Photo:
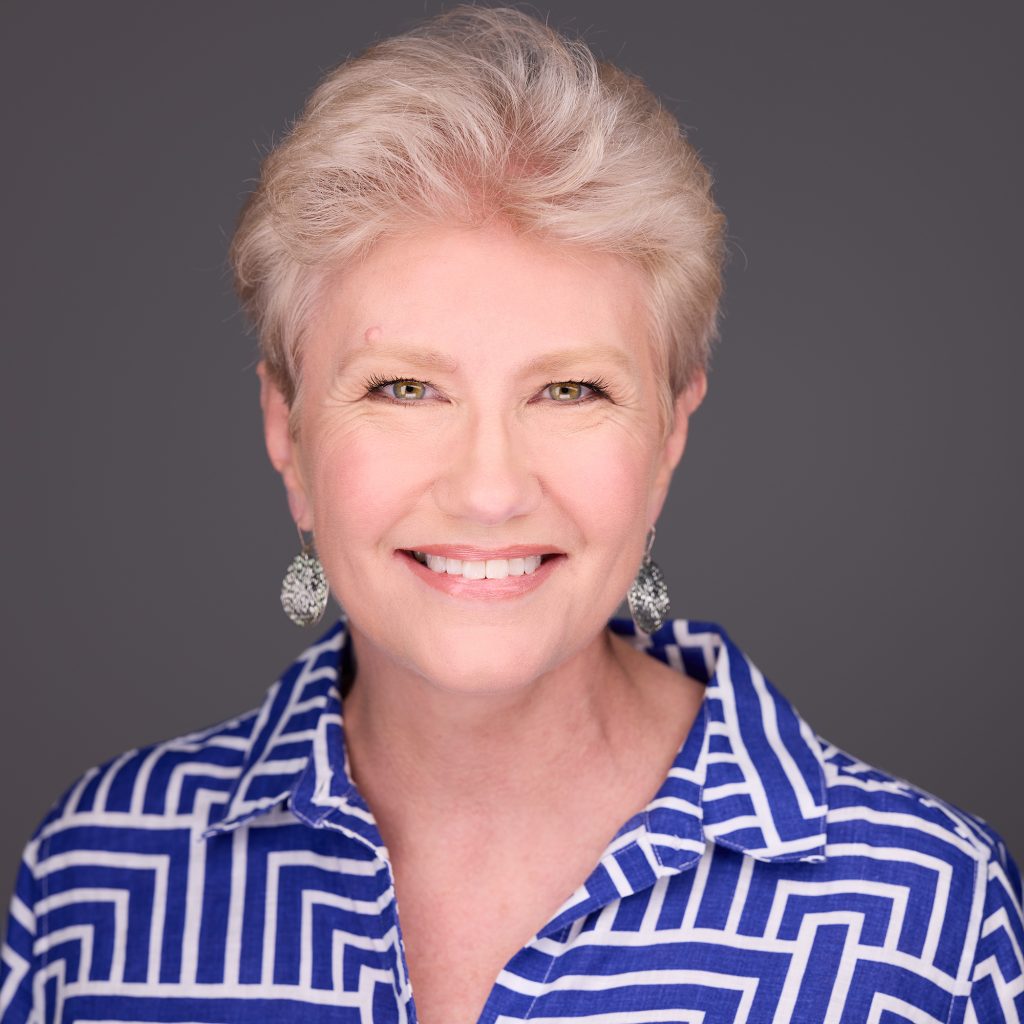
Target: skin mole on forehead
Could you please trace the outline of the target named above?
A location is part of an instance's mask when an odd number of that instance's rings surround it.
[[[364,339],[367,344],[371,345],[379,341],[382,337],[382,328],[378,325],[369,326],[364,333]]]

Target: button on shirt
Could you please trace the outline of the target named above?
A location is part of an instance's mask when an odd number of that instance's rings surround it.
[[[707,684],[702,708],[654,799],[620,827],[587,877],[497,976],[479,1018],[482,1023],[581,1021],[629,1024],[1018,1022],[1024,1015],[1024,923],[1019,872],[998,836],[984,822],[857,760],[818,737],[716,624],[676,618],[648,637],[626,619],[612,619],[608,627],[669,665]],[[84,773],[54,804],[26,845],[10,908],[0,971],[0,1024],[67,1022],[291,1022],[344,1024],[416,1021],[389,858],[370,809],[352,782],[344,742],[340,677],[354,664],[344,618],[305,651],[270,688],[261,707],[215,726],[126,753]]]

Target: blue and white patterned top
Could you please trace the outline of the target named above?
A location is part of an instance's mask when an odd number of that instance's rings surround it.
[[[607,1024],[873,1024],[1020,1021],[1024,1016],[1024,929],[1019,872],[998,836],[977,819],[822,742],[717,624],[676,619],[648,638],[624,618],[609,626],[654,656],[708,685],[702,709],[654,799],[621,826],[588,877],[498,975],[479,1019],[487,1023],[577,1021]],[[126,753],[84,773],[56,802],[27,843],[11,906],[0,972],[0,1024],[67,1022],[291,1022],[345,1024],[417,1021],[405,964],[389,858],[371,812],[350,778],[343,740],[339,672],[352,666],[344,619],[308,648],[270,689],[261,708],[200,731]]]

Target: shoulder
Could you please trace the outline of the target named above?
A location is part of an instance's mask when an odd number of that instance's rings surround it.
[[[25,849],[31,854],[50,848],[60,833],[72,833],[85,843],[87,830],[101,828],[108,832],[114,828],[191,827],[208,816],[212,803],[222,803],[242,772],[261,708],[255,708],[187,733],[123,751],[81,772],[57,797],[37,825]]]
[[[339,620],[294,660],[263,694],[260,705],[202,728],[122,752],[83,771],[55,800],[29,840],[27,854],[45,856],[73,846],[102,848],[117,844],[132,848],[166,839],[168,843],[195,840],[207,833],[212,822],[222,820],[230,808],[247,815],[272,811],[289,792],[307,763],[315,719],[336,699],[337,661],[344,634]],[[104,834],[89,833],[100,828]]]
[[[822,755],[829,796],[827,852],[842,857],[846,850],[867,850],[873,870],[865,874],[865,883],[888,883],[892,892],[902,886],[908,908],[904,921],[920,921],[921,946],[937,966],[948,956],[949,971],[963,982],[957,1002],[967,1020],[1016,1020],[1024,993],[1024,895],[1019,868],[1001,836],[984,820],[907,782],[872,767],[823,742]],[[885,857],[899,860],[901,871],[885,870]]]
[[[824,786],[824,857],[783,871],[786,881],[775,880],[791,896],[796,893],[832,920],[857,921],[862,939],[892,949],[892,962],[932,978],[953,979],[958,1005],[969,998],[977,1020],[1004,1019],[990,1014],[1011,1003],[1024,975],[1024,915],[1020,871],[1003,838],[985,820],[899,777],[872,766],[807,730],[805,737],[817,748]]]
[[[1000,834],[983,819],[900,778],[869,765],[827,742],[820,740],[823,770],[827,788],[826,861],[831,878],[858,878],[858,889],[901,905],[905,927],[918,927],[922,945],[936,964],[949,957],[949,972],[977,984],[978,1000],[1019,983],[1024,967],[1024,897],[1019,867]]]
[[[899,848],[922,854],[948,852],[985,864],[993,860],[1013,868],[1013,860],[1001,836],[983,819],[901,778],[868,764],[825,740],[816,738],[820,747],[827,798],[827,835],[829,845],[863,842],[876,846]]]

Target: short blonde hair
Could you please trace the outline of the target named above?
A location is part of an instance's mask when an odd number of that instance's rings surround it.
[[[268,371],[290,406],[293,432],[301,396],[301,352],[326,276],[369,250],[377,241],[434,224],[480,225],[497,216],[519,232],[553,243],[619,256],[639,267],[648,286],[649,331],[662,386],[661,413],[666,432],[672,423],[672,402],[697,370],[707,370],[713,341],[717,336],[724,256],[724,217],[711,196],[712,177],[672,116],[640,79],[596,57],[583,41],[567,38],[525,12],[505,7],[478,7],[464,4],[378,43],[326,74],[281,143],[264,158],[258,185],[243,206],[230,248],[237,292],[256,330]]]

